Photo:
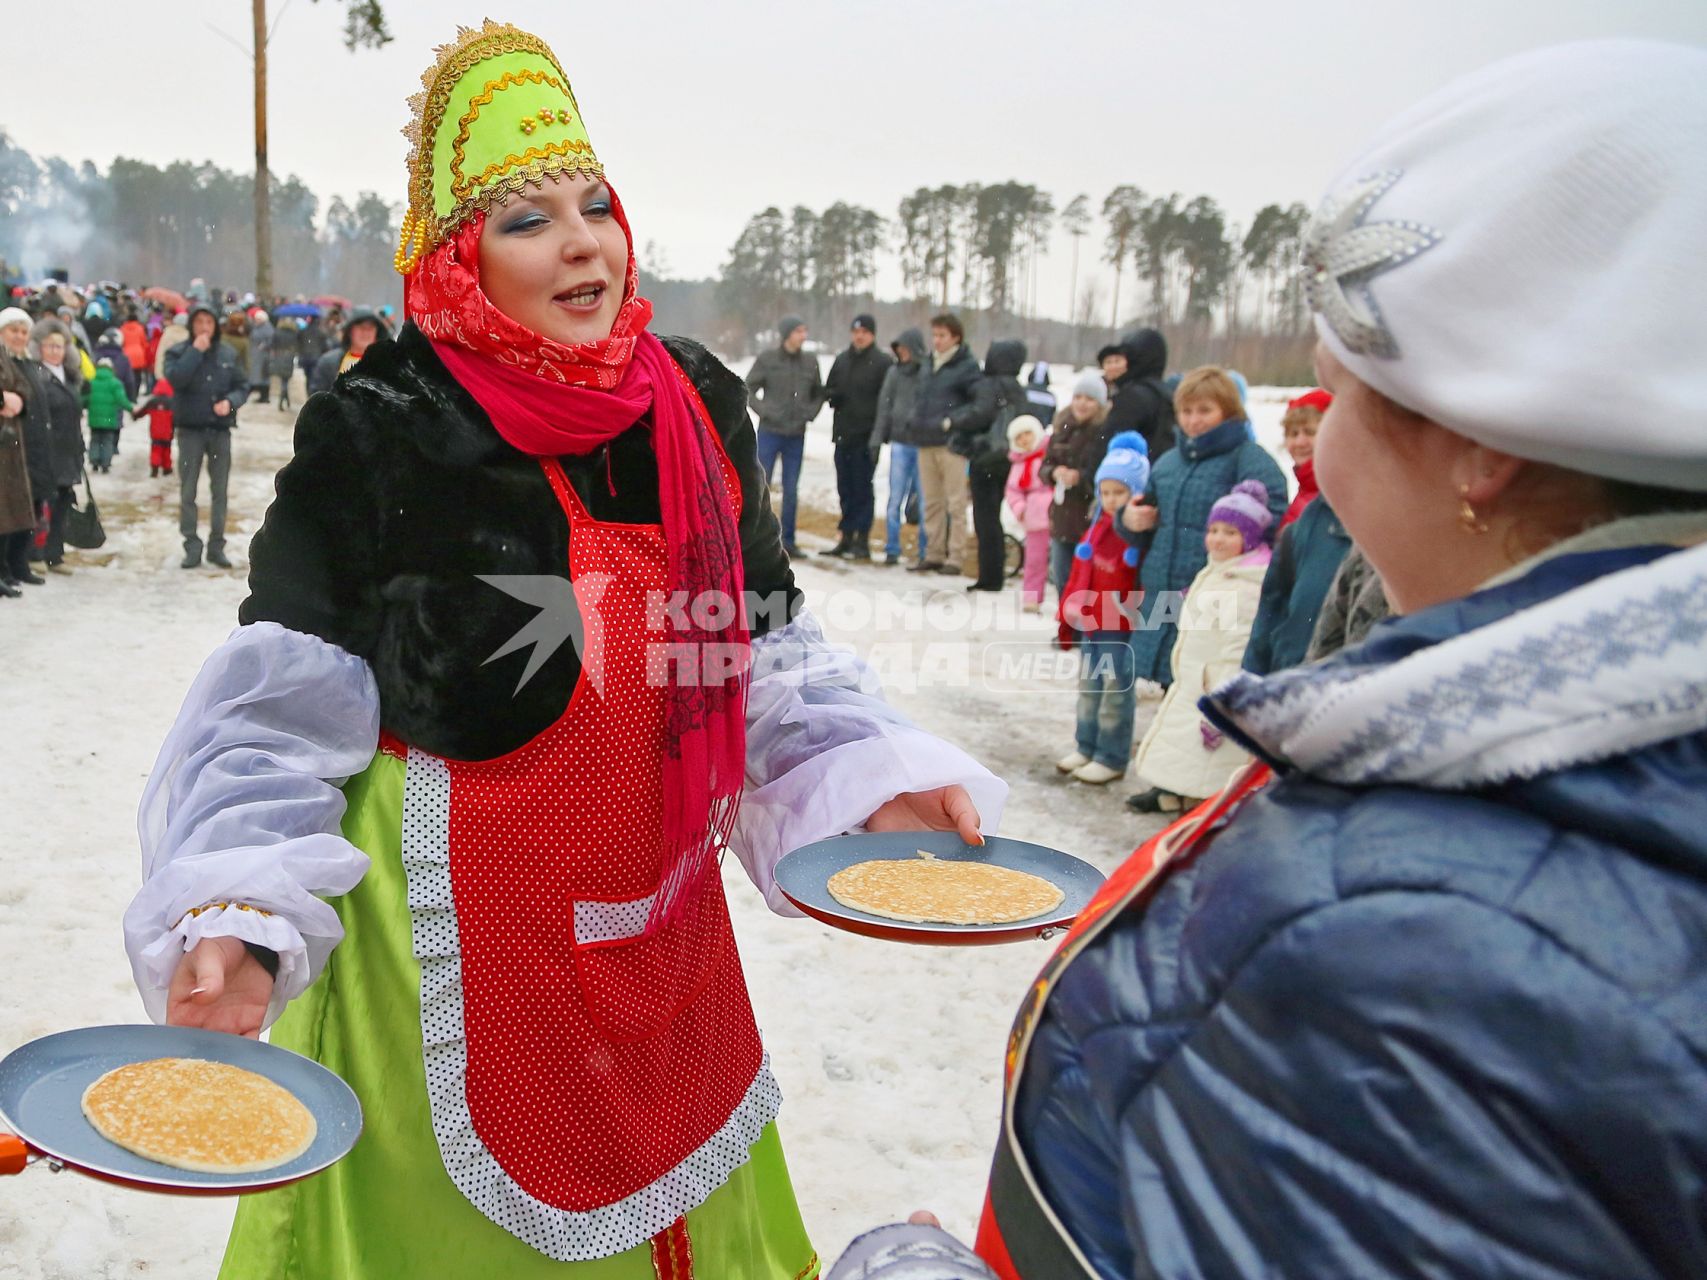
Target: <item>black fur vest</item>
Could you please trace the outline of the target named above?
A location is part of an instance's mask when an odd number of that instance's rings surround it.
[[[311,398],[299,412],[293,460],[277,474],[276,497],[251,545],[250,594],[239,611],[241,623],[269,621],[322,638],[369,661],[378,683],[383,726],[410,744],[452,759],[486,759],[520,747],[563,714],[581,673],[573,645],[565,643],[518,693],[531,645],[488,664],[487,659],[536,615],[536,609],[480,581],[479,575],[568,575],[568,524],[537,461],[504,442],[481,407],[458,385],[415,326],[406,324],[395,342],[380,341],[329,391]],[[799,600],[757,460],[744,383],[697,343],[666,337],[666,348],[696,385],[742,481],[743,513],[740,529],[747,592],[784,605],[754,618],[754,634],[791,615]],[[572,484],[595,519],[631,523],[659,521],[658,472],[648,430],[635,426],[592,454],[560,459]]]

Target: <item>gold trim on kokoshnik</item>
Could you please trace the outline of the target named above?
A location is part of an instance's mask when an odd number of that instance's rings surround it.
[[[1038,876],[977,861],[943,860],[921,849],[919,858],[865,861],[846,868],[827,879],[828,892],[842,905],[873,915],[910,923],[936,923],[965,926],[1013,923],[1037,917],[1059,906],[1066,896],[1058,886]]]
[[[123,1065],[99,1077],[82,1095],[82,1111],[99,1134],[139,1156],[175,1168],[211,1174],[257,1173],[288,1163],[310,1148],[318,1129],[313,1115],[292,1092],[261,1075],[226,1064],[191,1058],[161,1058]]]

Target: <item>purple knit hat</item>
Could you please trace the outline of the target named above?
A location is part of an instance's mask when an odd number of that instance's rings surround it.
[[[1256,480],[1244,480],[1234,486],[1233,490],[1215,503],[1209,514],[1208,523],[1223,522],[1239,530],[1243,538],[1244,551],[1248,553],[1264,542],[1274,518],[1268,508],[1268,492],[1266,486]]]

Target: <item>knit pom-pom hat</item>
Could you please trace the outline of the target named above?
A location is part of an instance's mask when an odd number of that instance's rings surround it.
[[[1127,487],[1134,495],[1143,494],[1151,471],[1147,444],[1142,435],[1134,431],[1124,431],[1114,436],[1102,462],[1095,472],[1095,482],[1099,486],[1104,479],[1116,480]]]
[[[1258,480],[1244,480],[1235,485],[1232,491],[1215,503],[1209,514],[1208,523],[1222,522],[1238,529],[1242,536],[1244,549],[1248,553],[1265,541],[1267,531],[1274,521],[1268,507],[1268,488]]]

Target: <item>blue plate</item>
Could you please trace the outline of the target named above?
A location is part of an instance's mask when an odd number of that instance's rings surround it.
[[[96,1176],[162,1190],[225,1194],[275,1187],[321,1171],[349,1152],[362,1130],[362,1112],[355,1094],[342,1079],[319,1064],[284,1049],[235,1035],[190,1028],[144,1025],[120,1025],[77,1029],[43,1037],[20,1047],[0,1061],[0,1113],[23,1140],[41,1154]],[[308,1150],[290,1162],[259,1172],[220,1175],[177,1169],[139,1156],[102,1137],[85,1118],[80,1101],[86,1088],[104,1073],[126,1064],[164,1057],[198,1058],[232,1065],[260,1074],[290,1091],[311,1111],[317,1123],[316,1137]]]
[[[820,841],[787,854],[776,866],[776,882],[786,897],[807,915],[838,928],[867,936],[927,945],[981,945],[1020,941],[1046,935],[1070,925],[1106,879],[1093,865],[1049,847],[993,836],[981,847],[967,846],[955,832],[911,832],[850,834]],[[869,860],[915,858],[921,849],[945,860],[979,861],[1038,876],[1056,885],[1066,895],[1060,905],[1044,915],[1013,923],[978,925],[903,922],[861,911],[838,902],[827,889],[827,879],[847,867]]]

